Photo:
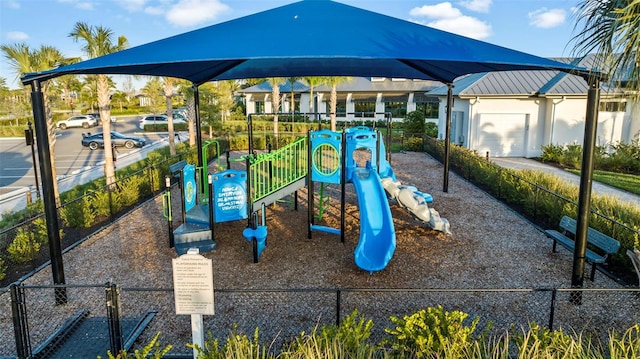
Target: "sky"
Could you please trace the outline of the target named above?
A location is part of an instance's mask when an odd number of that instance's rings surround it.
[[[64,56],[86,58],[81,49],[81,45],[68,36],[76,23],[81,21],[93,26],[101,26],[112,30],[114,35],[126,37],[131,47],[291,3],[298,0],[0,0],[0,44],[5,45],[24,43],[34,50],[44,45],[56,47]],[[570,57],[572,48],[575,22],[574,9],[581,0],[336,0],[342,3],[447,31],[542,57]],[[17,75],[3,55],[0,59],[0,77],[5,78],[9,88],[18,88]]]

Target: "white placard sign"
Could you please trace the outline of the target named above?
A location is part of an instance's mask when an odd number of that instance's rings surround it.
[[[176,258],[172,259],[175,303],[176,314],[193,314],[214,315],[214,295],[213,278],[212,261],[199,254],[193,253],[188,253]]]

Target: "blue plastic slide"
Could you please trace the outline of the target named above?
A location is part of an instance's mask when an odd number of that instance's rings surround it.
[[[379,176],[375,170],[357,168],[353,174],[351,180],[354,185],[358,200],[360,215],[360,238],[354,253],[356,266],[371,273],[382,270],[387,266],[394,253],[396,245],[396,236],[389,204]]]

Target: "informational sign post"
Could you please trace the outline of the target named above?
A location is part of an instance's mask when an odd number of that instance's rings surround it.
[[[197,248],[193,248],[183,255],[177,258],[172,259],[174,288],[176,315],[187,314],[191,315],[193,343],[204,349],[204,335],[202,315],[214,315],[214,294],[212,260],[200,255]],[[194,348],[194,359],[198,353]]]

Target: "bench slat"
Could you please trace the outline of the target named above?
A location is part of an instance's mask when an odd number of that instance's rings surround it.
[[[620,246],[620,242],[590,227],[589,226],[587,236],[587,242],[597,247],[608,254],[618,253]],[[577,228],[577,221],[567,216],[563,216],[560,223],[560,228],[574,235],[575,236]]]
[[[555,241],[562,245],[573,252],[575,249],[575,241],[559,232],[554,230],[545,230],[546,235],[551,238]],[[606,261],[606,257],[600,255],[596,253],[589,249],[586,250],[585,256],[588,261],[592,263],[603,263]]]

